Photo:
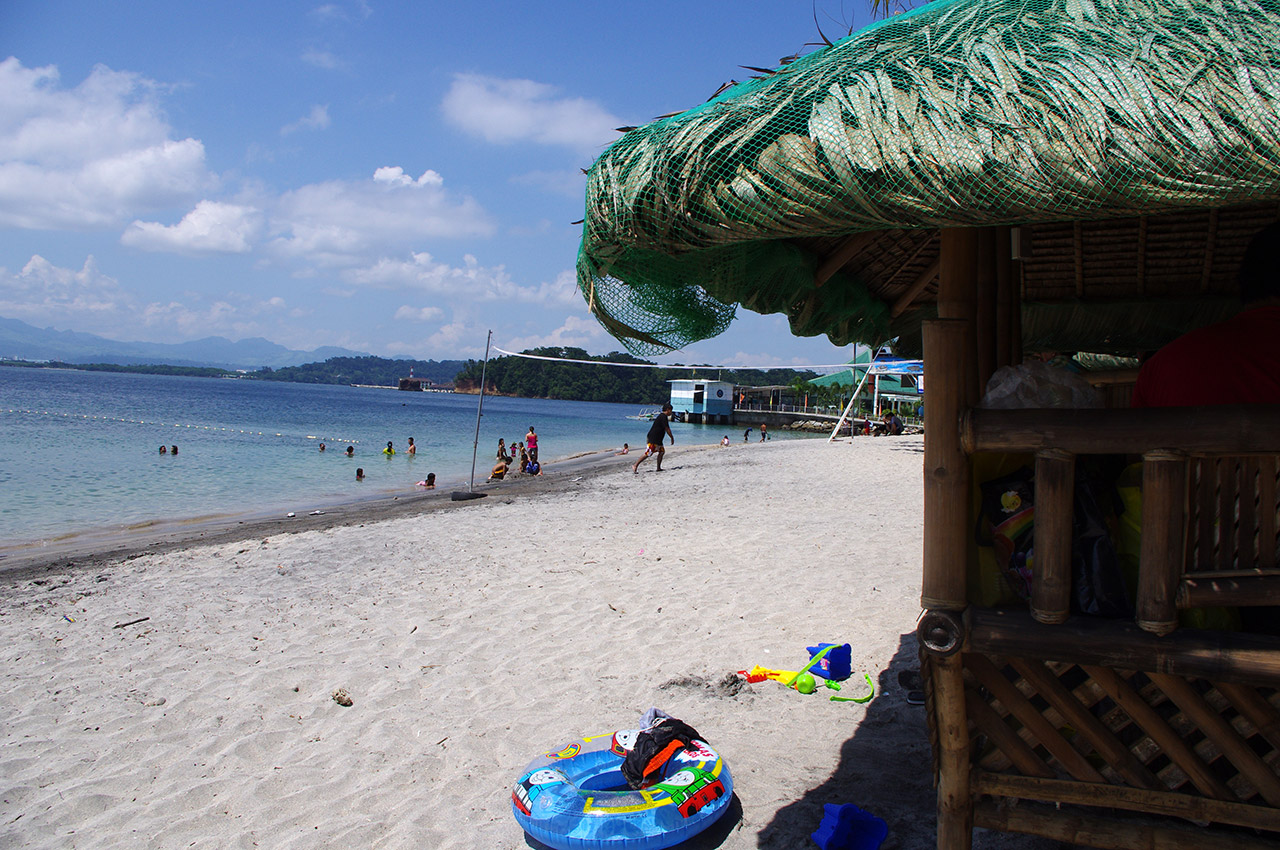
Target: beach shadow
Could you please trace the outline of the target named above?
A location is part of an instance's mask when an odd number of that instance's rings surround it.
[[[920,669],[915,632],[901,634],[900,645],[887,669],[880,673],[875,695],[854,735],[840,744],[840,760],[832,776],[797,800],[781,808],[759,834],[757,847],[768,848],[814,847],[810,837],[823,819],[825,804],[852,804],[886,821],[889,830],[884,848],[928,848],[934,846],[935,798],[932,786],[931,757],[924,707],[906,703],[907,690],[898,683],[899,672]]]
[[[932,774],[932,760],[924,706],[907,704],[908,685],[899,682],[900,673],[919,670],[918,643],[914,632],[901,634],[900,645],[888,668],[880,674],[876,694],[855,734],[841,744],[840,762],[831,776],[798,800],[782,808],[759,833],[757,847],[773,849],[815,847],[810,837],[822,821],[825,804],[851,804],[886,821],[889,830],[881,850],[927,850],[936,846],[936,800]],[[1023,835],[975,830],[973,846],[982,850],[1055,850],[1071,847],[1052,840]]]

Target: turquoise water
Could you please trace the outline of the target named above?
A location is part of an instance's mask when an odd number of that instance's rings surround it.
[[[413,492],[415,483],[435,471],[440,489],[465,483],[470,475],[478,396],[322,385],[0,367],[0,542],[21,543],[92,530],[122,528],[149,521],[218,516],[274,509],[300,511],[391,493]],[[640,412],[634,405],[485,397],[476,465],[477,484],[487,477],[499,438],[522,441],[530,425],[536,426],[543,463],[582,453],[614,450],[624,442],[642,446],[649,423],[626,418]],[[678,446],[714,443],[724,434],[740,442],[741,427],[672,424]],[[159,445],[179,445],[178,456],[158,454]],[[390,458],[380,452],[389,439],[399,452]],[[404,454],[410,436],[416,438],[417,456]],[[357,466],[366,470],[364,482],[354,480]],[[348,444],[355,447],[354,459],[342,454]]]

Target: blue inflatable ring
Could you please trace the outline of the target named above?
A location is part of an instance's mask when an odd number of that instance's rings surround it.
[[[517,822],[530,836],[557,850],[588,850],[595,847],[616,850],[647,850],[671,847],[706,829],[726,812],[733,792],[730,771],[719,754],[699,740],[695,747],[672,755],[661,781],[644,790],[630,790],[620,769],[639,732],[631,729],[608,734],[591,736],[572,742],[559,751],[543,753],[526,767],[512,790],[512,809]]]

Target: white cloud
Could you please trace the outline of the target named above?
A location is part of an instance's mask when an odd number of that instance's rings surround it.
[[[384,248],[397,248],[427,238],[460,238],[492,235],[495,226],[483,208],[471,197],[455,197],[444,188],[442,177],[430,170],[415,180],[398,167],[379,168],[372,179],[365,181],[332,181],[307,185],[280,196],[271,215],[270,230],[277,235],[270,245],[281,257],[301,259],[320,266],[351,266],[366,262],[368,255]]]
[[[576,285],[576,275],[571,271],[562,272],[555,280],[535,286],[521,286],[513,280],[502,265],[490,267],[481,266],[473,255],[465,255],[462,267],[437,262],[428,252],[416,252],[406,260],[383,258],[370,266],[348,270],[344,275],[345,280],[361,286],[383,289],[403,289],[420,290],[462,301],[485,302],[496,301],[585,307]]]
[[[131,320],[130,324],[150,329],[150,336],[159,341],[182,341],[214,334],[236,339],[277,334],[279,317],[293,314],[284,298],[277,296],[263,298],[241,292],[226,292],[224,297],[205,302],[196,293],[185,293],[189,301],[154,302],[143,306]]]
[[[30,229],[111,227],[145,211],[187,202],[215,182],[206,168],[203,143],[191,138],[175,139],[157,101],[158,85],[138,75],[97,66],[80,85],[72,89],[62,88],[56,66],[28,69],[13,57],[0,62],[0,225]]]
[[[419,322],[425,322],[437,319],[443,316],[443,311],[439,308],[430,306],[418,308],[407,305],[403,305],[394,313],[394,318]]]
[[[154,222],[135,221],[122,233],[121,244],[149,251],[166,251],[187,254],[226,253],[245,253],[251,250],[262,227],[262,217],[260,211],[253,207],[204,200],[200,202],[177,225],[167,226]]]
[[[353,19],[341,3],[325,3],[314,8],[308,13],[318,24],[337,23],[343,23]],[[351,5],[356,17],[367,18],[372,15],[373,11],[370,5],[364,0],[359,0]]]
[[[595,102],[582,98],[561,96],[555,86],[524,79],[504,79],[472,74],[456,74],[441,106],[445,117],[461,130],[494,143],[530,142],[568,147],[576,151],[592,151],[612,141],[617,136],[615,128],[623,122]]]
[[[317,49],[309,49],[302,54],[301,58],[304,63],[326,70],[339,70],[345,68],[345,63],[331,52]]]
[[[58,322],[64,327],[73,322],[80,329],[107,328],[117,324],[120,312],[133,306],[132,300],[115,279],[100,272],[93,256],[89,256],[80,270],[58,267],[39,255],[33,255],[21,271],[13,275],[0,267],[0,315],[42,325]]]
[[[575,316],[568,316],[562,325],[546,335],[519,337],[511,339],[499,347],[508,350],[517,352],[540,347],[575,347],[586,348],[593,343],[606,339],[606,333],[595,319]]]
[[[339,21],[346,20],[346,15],[339,5],[334,3],[328,3],[315,7],[309,14],[317,21],[323,23],[331,21]]]
[[[373,180],[378,183],[402,186],[430,186],[439,187],[443,186],[443,178],[436,171],[428,169],[416,180],[404,172],[403,168],[396,166],[384,166],[376,169],[373,176]]]
[[[330,127],[330,119],[327,105],[314,105],[309,113],[296,121],[281,128],[280,135],[286,135],[303,130],[321,130]]]
[[[35,254],[16,275],[0,267],[0,314],[40,326],[71,328],[117,340],[171,342],[217,334],[235,339],[250,336],[278,336],[278,318],[296,314],[283,297],[227,292],[214,300],[206,300],[198,293],[180,293],[181,298],[163,302],[142,303],[114,278],[101,272],[93,256],[89,256],[80,270],[60,267]]]

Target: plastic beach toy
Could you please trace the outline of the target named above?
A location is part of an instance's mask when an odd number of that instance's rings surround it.
[[[807,650],[812,658],[824,652],[816,667],[811,668],[813,675],[822,677],[830,680],[841,681],[849,677],[852,673],[851,662],[851,646],[847,643],[842,644],[820,643],[815,646],[808,646]]]
[[[630,790],[622,773],[623,762],[640,733],[636,730],[626,730],[574,740],[558,751],[547,752],[530,762],[517,780],[512,793],[513,816],[529,836],[557,850],[654,850],[674,846],[705,830],[728,810],[733,788],[730,772],[722,757],[702,741],[693,741],[697,748],[680,750],[671,757],[662,780],[642,790]]]
[[[821,850],[878,850],[887,836],[888,829],[885,820],[860,809],[852,804],[837,805],[825,804],[823,818],[817,830],[810,836]]]
[[[817,688],[814,679],[810,672],[824,661],[825,657],[837,647],[831,644],[825,644],[820,648],[810,647],[811,655],[810,662],[798,671],[786,671],[763,668],[757,665],[748,671],[738,671],[745,676],[749,683],[755,683],[770,679],[778,681],[786,687],[794,689],[806,694],[812,693]],[[840,686],[830,679],[835,677],[826,677],[823,682],[828,688],[839,690]]]

